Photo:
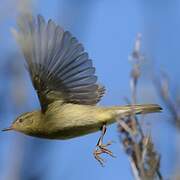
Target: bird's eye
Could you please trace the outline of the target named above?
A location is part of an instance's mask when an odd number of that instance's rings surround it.
[[[21,119],[18,120],[20,124],[21,123],[24,121]]]

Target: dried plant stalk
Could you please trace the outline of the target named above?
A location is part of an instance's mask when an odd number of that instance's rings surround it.
[[[132,93],[132,104],[132,114],[131,116],[126,118],[122,117],[118,120],[118,129],[120,137],[120,140],[122,143],[125,151],[128,156],[133,174],[134,178],[137,180],[145,179],[146,180],[159,179],[159,180],[163,179],[161,174],[159,170],[160,166],[160,156],[155,149],[150,134],[146,135],[143,131],[143,130],[138,120],[138,119],[133,112],[133,104],[137,104],[137,86],[139,78],[141,74],[141,65],[145,57],[141,54],[140,50],[141,46],[141,34],[138,34],[136,39],[134,48],[131,56],[130,57],[132,64],[131,76],[130,85]]]
[[[173,94],[171,91],[170,82],[169,78],[167,74],[163,72],[158,78],[156,77],[155,81],[155,85],[159,94],[159,96],[164,104],[171,115],[172,118],[167,118],[172,121],[171,122],[176,128],[176,129],[180,131],[180,98],[179,100],[180,94],[180,90],[179,92],[177,88]],[[177,141],[176,147],[177,151],[176,149],[177,155],[176,153],[177,159],[176,157],[177,161],[175,163],[175,174],[173,178],[171,179],[178,180],[180,179],[180,175],[179,170],[180,170],[178,161],[180,156],[179,145],[179,138]]]
[[[156,87],[159,94],[159,96],[162,100],[165,106],[166,106],[170,113],[172,117],[171,119],[176,127],[180,130],[180,107],[179,98],[180,96],[179,91],[178,91],[172,95],[170,91],[170,84],[168,76],[166,73],[162,73],[160,78],[157,78],[156,76],[155,83]]]

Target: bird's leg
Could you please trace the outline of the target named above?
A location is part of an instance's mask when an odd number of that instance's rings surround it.
[[[104,153],[110,155],[111,157],[115,157],[111,151],[107,149],[107,145],[108,146],[112,144],[112,141],[108,142],[107,144],[103,144],[103,138],[106,132],[106,124],[103,124],[101,131],[101,135],[97,143],[96,148],[97,149],[95,149],[93,154],[96,160],[103,166],[104,166],[105,160],[99,156]]]

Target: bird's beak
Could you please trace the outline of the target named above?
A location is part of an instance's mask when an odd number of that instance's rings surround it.
[[[14,129],[11,127],[7,128],[1,130],[3,131],[9,131]]]

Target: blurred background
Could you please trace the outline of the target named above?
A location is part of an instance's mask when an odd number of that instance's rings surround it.
[[[145,122],[150,130],[156,149],[161,156],[161,165],[160,169],[161,173],[165,179],[172,179],[177,174],[180,163],[179,147],[180,137],[178,127],[172,122],[172,117],[153,82],[155,78],[159,77],[160,72],[166,72],[168,79],[171,84],[169,90],[175,101],[180,104],[179,92],[180,58],[180,0],[160,0],[143,1],[133,0],[116,0],[112,1],[106,0],[41,0],[37,1],[33,0],[2,0],[0,8],[0,128],[8,127],[11,122],[19,115],[24,112],[39,108],[39,103],[27,72],[24,67],[24,60],[19,48],[14,39],[11,33],[11,29],[16,27],[16,19],[19,13],[25,12],[29,12],[35,15],[42,14],[47,21],[50,17],[79,39],[84,45],[86,50],[93,61],[100,83],[106,86],[107,92],[100,104],[106,106],[124,104],[126,103],[125,98],[130,98],[131,93],[129,84],[130,78],[131,63],[128,59],[133,49],[136,36],[139,31],[142,35],[142,49],[146,62],[143,64],[140,81],[138,85],[138,103],[159,103],[164,109],[163,113],[146,116]],[[105,168],[102,168],[94,159],[92,153],[100,134],[100,132],[66,141],[55,141],[46,140],[30,137],[14,132],[0,133],[0,180],[84,180],[89,180],[100,179],[98,180],[118,179],[129,180],[133,179],[129,162],[120,142],[118,136],[116,124],[109,127],[104,141],[112,140],[116,141],[110,148],[116,156],[116,158],[110,158],[105,156],[107,160]]]

